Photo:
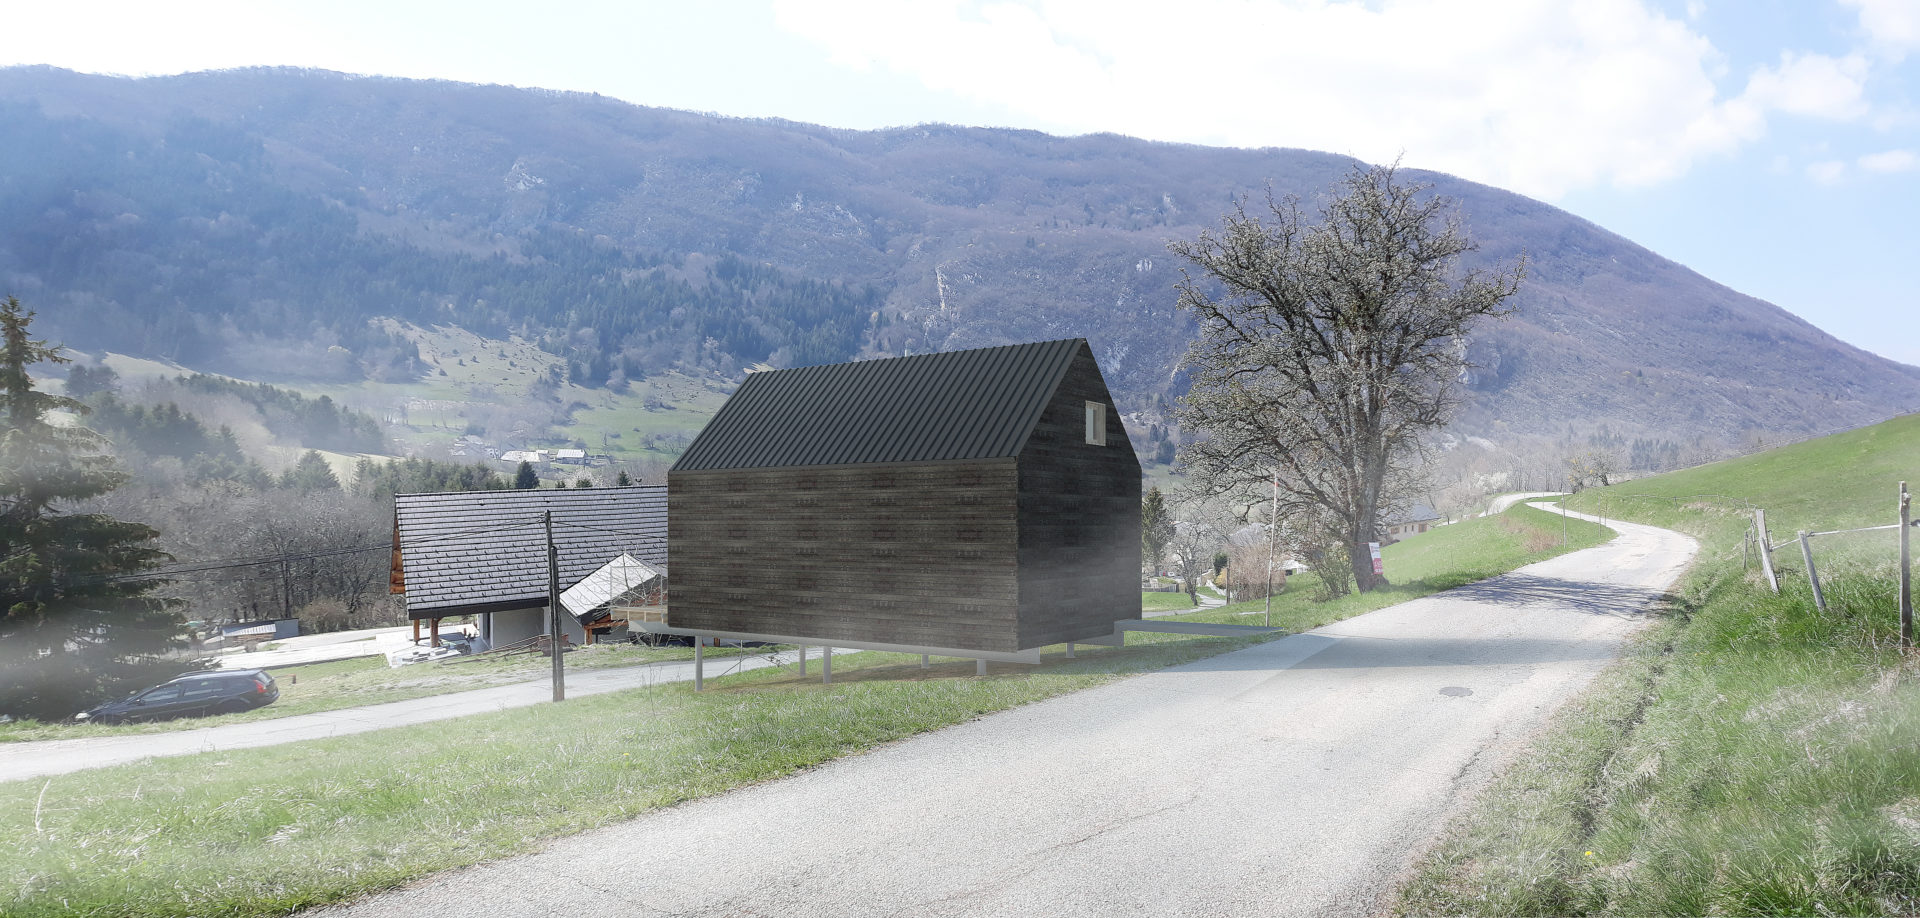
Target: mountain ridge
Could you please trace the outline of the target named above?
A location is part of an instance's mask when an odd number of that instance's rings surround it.
[[[352,328],[382,314],[418,323],[442,319],[528,333],[596,383],[669,364],[732,377],[752,362],[778,365],[1073,336],[1090,338],[1126,410],[1160,420],[1181,386],[1175,365],[1192,325],[1172,307],[1177,265],[1164,242],[1195,235],[1240,199],[1257,207],[1266,188],[1312,202],[1358,162],[1316,151],[1223,149],[1116,137],[933,125],[866,131],[647,108],[596,95],[274,68],[130,79],[16,67],[0,74],[0,121],[25,125],[71,163],[65,170],[0,153],[0,282],[26,296],[48,297],[77,320],[57,330],[83,345],[102,320],[142,321],[202,256],[224,266],[171,321],[225,341],[207,361],[241,358],[277,320],[311,330],[316,312],[340,317],[306,338],[335,337],[365,372],[419,372],[397,343]],[[1493,267],[1530,253],[1518,318],[1477,332],[1458,432],[1497,439],[1567,429],[1735,440],[1755,432],[1796,433],[1874,419],[1920,402],[1920,371],[1849,346],[1789,312],[1727,288],[1577,216],[1519,195],[1436,173],[1401,170],[1457,201],[1480,249],[1468,266]],[[277,216],[300,216],[368,269],[348,285],[269,242]],[[162,218],[178,238],[151,239],[115,225],[151,226]],[[710,294],[711,303],[675,320],[673,304]],[[73,271],[34,254],[79,250]],[[380,274],[381,265],[406,265],[423,279]],[[285,203],[235,217],[263,195]]]

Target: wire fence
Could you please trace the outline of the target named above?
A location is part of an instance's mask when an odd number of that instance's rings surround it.
[[[1804,570],[1817,610],[1826,614],[1829,609],[1814,550],[1815,539],[1885,532],[1892,532],[1896,537],[1895,554],[1898,566],[1896,604],[1899,618],[1902,648],[1913,648],[1915,638],[1912,611],[1911,545],[1912,531],[1920,522],[1912,519],[1910,495],[1906,481],[1900,481],[1894,511],[1889,515],[1895,520],[1889,524],[1818,531],[1800,529],[1795,536]],[[1774,542],[1765,522],[1765,511],[1755,509],[1753,524],[1748,533],[1748,542],[1757,552],[1771,590],[1777,594],[1782,591],[1773,555],[1783,544]]]

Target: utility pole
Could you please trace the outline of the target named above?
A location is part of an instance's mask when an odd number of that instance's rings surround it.
[[[557,702],[565,700],[563,651],[564,630],[561,626],[560,597],[557,548],[553,536],[552,510],[546,510],[544,516],[549,582],[549,611],[548,622],[550,641],[552,692],[552,700]]]
[[[1265,626],[1271,627],[1273,568],[1275,561],[1275,544],[1277,540],[1277,467],[1272,470],[1273,478],[1272,502],[1270,506],[1269,553],[1266,575],[1266,603]]]

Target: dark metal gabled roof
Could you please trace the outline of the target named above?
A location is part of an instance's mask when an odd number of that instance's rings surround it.
[[[665,486],[617,488],[509,490],[395,494],[395,515],[409,616],[419,618],[545,606],[549,589],[543,512],[552,510],[562,591],[624,553],[661,567],[666,564],[667,508]]]
[[[772,371],[750,374],[672,467],[673,472],[713,470],[1011,457],[1017,454],[1085,340],[1070,339]]]

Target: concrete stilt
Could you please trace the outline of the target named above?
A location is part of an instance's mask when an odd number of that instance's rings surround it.
[[[799,674],[804,677],[807,673],[807,646],[803,644],[798,646],[799,664]]]
[[[703,689],[704,662],[704,645],[701,639],[695,638],[694,671],[694,689],[697,693]]]
[[[920,663],[920,668],[925,669],[929,668],[929,655],[922,653]]]
[[[823,646],[822,661],[823,684],[830,684],[832,680],[832,648],[828,646]]]
[[[977,661],[976,675],[983,676],[987,675],[987,662],[984,658]]]
[[[1067,658],[1071,659],[1075,658],[1075,646],[1073,642],[1068,642],[1066,645],[1066,654]]]

